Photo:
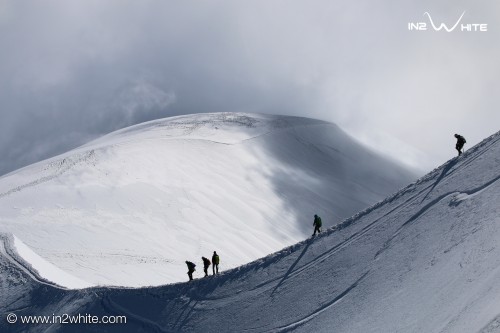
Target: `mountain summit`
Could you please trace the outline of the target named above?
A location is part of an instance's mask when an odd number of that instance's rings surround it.
[[[117,131],[67,153],[22,169],[0,178],[0,231],[14,235],[17,243],[31,250],[42,260],[91,285],[146,286],[187,280],[185,260],[195,261],[201,274],[201,256],[210,256],[215,249],[221,254],[221,271],[244,264],[302,240],[311,234],[314,213],[322,217],[324,228],[335,225],[360,210],[379,201],[416,178],[405,169],[363,147],[332,123],[305,118],[234,113],[218,113],[182,116],[153,121]]]

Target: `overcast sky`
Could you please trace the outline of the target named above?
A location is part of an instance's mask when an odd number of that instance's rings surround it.
[[[466,149],[500,129],[500,60],[500,3],[496,0],[399,1],[347,0],[180,1],[74,0],[44,1],[0,0],[0,175],[68,150],[111,131],[143,121],[180,114],[227,111],[256,112],[305,116],[335,122],[358,139],[422,171],[428,171],[455,155],[453,133],[462,133],[468,141]],[[430,22],[423,12],[429,12],[437,26],[442,22],[451,27],[465,10],[461,23],[488,23],[488,32],[434,31],[408,31],[408,22]]]

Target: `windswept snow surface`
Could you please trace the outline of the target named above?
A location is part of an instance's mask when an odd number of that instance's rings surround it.
[[[149,122],[118,131],[63,155],[30,166],[0,178],[0,232],[12,234],[41,258],[88,285],[149,286],[187,280],[185,260],[197,262],[197,276],[202,275],[201,256],[210,257],[215,249],[221,256],[221,270],[244,264],[302,240],[312,232],[313,214],[319,214],[327,228],[382,199],[417,178],[408,171],[362,147],[332,123],[304,118],[230,113],[182,116]],[[22,257],[28,253],[23,246]]]
[[[0,306],[0,313],[23,315],[59,313],[126,316],[127,324],[105,325],[10,325],[0,321],[1,331],[128,332],[424,332],[455,332],[491,333],[500,331],[500,131],[394,195],[346,220],[317,237],[308,239],[266,257],[216,276],[172,285],[134,289],[93,288],[81,290],[63,290],[50,286],[44,288],[4,256],[0,256],[0,291],[5,297]]]

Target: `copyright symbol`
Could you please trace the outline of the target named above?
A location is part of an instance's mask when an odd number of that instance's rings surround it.
[[[17,322],[17,318],[16,314],[12,313],[11,313],[7,315],[7,322],[11,324],[13,324]]]

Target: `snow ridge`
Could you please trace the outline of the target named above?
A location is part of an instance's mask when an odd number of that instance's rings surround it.
[[[185,280],[185,260],[209,255],[216,249],[225,255],[222,268],[226,270],[255,260],[301,240],[310,233],[309,221],[314,214],[322,216],[326,228],[383,198],[416,177],[409,172],[358,144],[334,124],[318,120],[297,117],[231,113],[216,113],[173,117],[141,124],[112,133],[67,153],[22,169],[0,179],[0,231],[13,234],[45,260],[71,275],[94,285],[126,286],[133,287],[171,283]]]
[[[498,331],[500,295],[500,221],[498,203],[500,199],[500,136],[499,132],[393,195],[316,236],[234,269],[224,269],[220,275],[197,279],[191,282],[140,288],[91,288],[83,290],[78,309],[67,310],[71,313],[91,313],[95,315],[124,314],[130,319],[126,325],[100,326],[85,326],[86,331],[147,332],[288,332],[493,332]],[[69,296],[76,297],[75,291],[61,290],[62,295],[54,300],[49,296],[38,301],[38,307],[49,305],[63,310]],[[16,304],[17,314],[30,314],[30,300],[23,299]],[[11,287],[0,273],[0,293]],[[0,311],[6,313],[9,308],[0,306]],[[67,328],[59,325],[54,330]]]

